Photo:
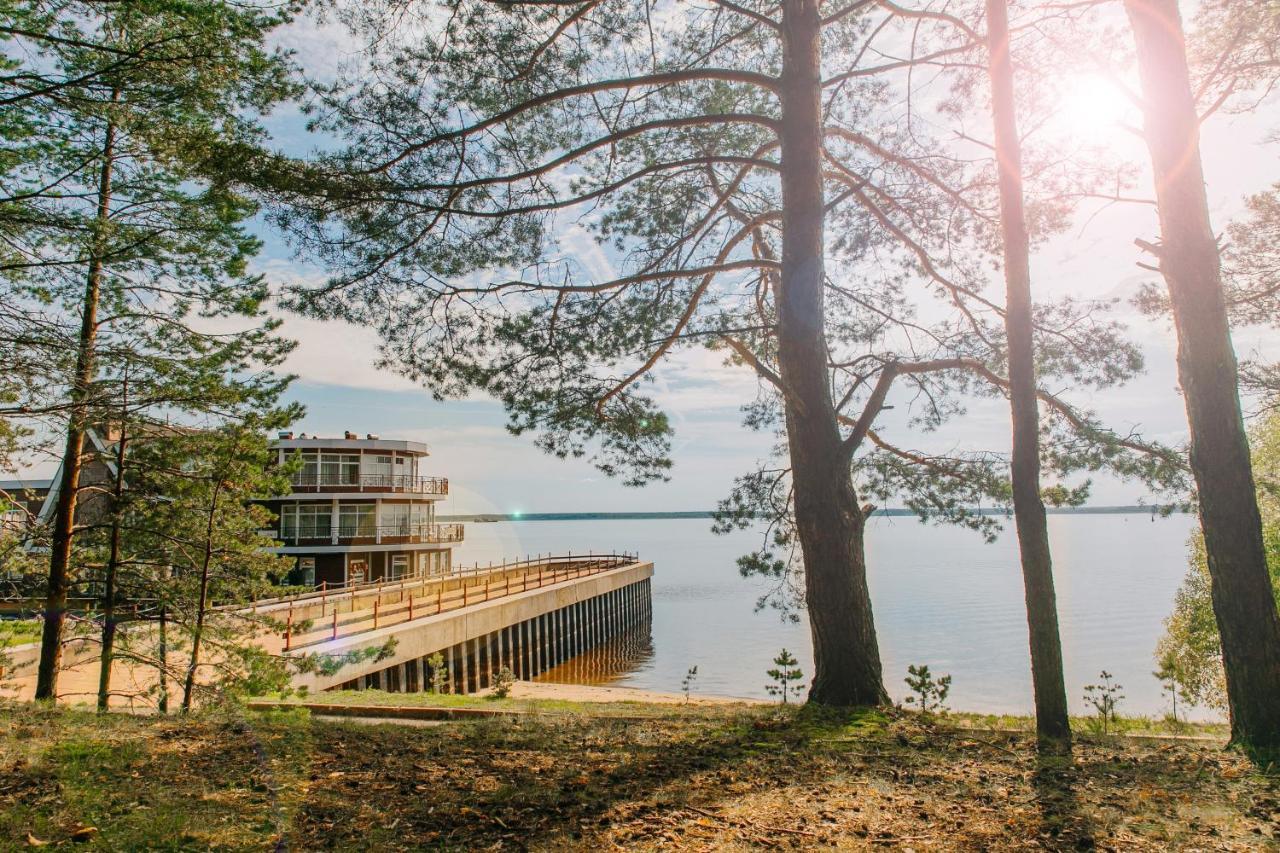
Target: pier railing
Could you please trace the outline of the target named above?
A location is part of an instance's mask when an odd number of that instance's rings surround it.
[[[555,584],[617,569],[638,562],[636,554],[590,554],[583,555],[539,556],[509,563],[456,569],[447,575],[409,577],[347,586],[322,585],[314,591],[256,603],[253,610],[270,609],[275,617],[284,622],[283,651],[296,650],[517,594]]]

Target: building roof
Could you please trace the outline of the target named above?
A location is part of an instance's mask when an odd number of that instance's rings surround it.
[[[379,437],[367,437],[325,438],[301,435],[297,436],[280,437],[271,443],[273,447],[289,450],[310,449],[393,451],[420,456],[429,456],[429,448],[425,443],[398,439],[383,439]]]
[[[10,492],[26,490],[37,490],[48,489],[52,487],[53,479],[11,479],[9,480],[0,480],[0,489],[6,492]]]

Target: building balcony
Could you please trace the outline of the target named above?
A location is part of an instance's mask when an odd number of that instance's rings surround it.
[[[442,524],[408,524],[339,526],[336,531],[329,527],[319,528],[300,527],[267,532],[288,547],[334,545],[413,544],[440,544],[457,543],[463,540],[463,525],[458,523]]]
[[[294,493],[359,493],[366,492],[420,494],[438,496],[448,496],[449,483],[447,478],[389,474],[364,474],[354,477],[296,474],[290,479]]]

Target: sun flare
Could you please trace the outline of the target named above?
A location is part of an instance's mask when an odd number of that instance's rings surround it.
[[[1105,76],[1094,74],[1086,74],[1071,77],[1063,83],[1059,107],[1053,123],[1058,133],[1081,143],[1092,145],[1105,145],[1130,137],[1125,127],[1131,127],[1137,123],[1136,107],[1121,88]]]

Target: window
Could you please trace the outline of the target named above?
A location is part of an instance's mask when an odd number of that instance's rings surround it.
[[[321,483],[329,485],[355,485],[359,483],[360,467],[360,456],[356,454],[322,454],[320,465]]]
[[[329,538],[331,531],[331,506],[327,504],[315,504],[307,503],[286,505],[281,508],[281,538],[285,540],[295,540],[301,538]]]
[[[423,569],[422,573],[433,576],[447,574],[449,573],[450,552],[446,550],[424,552],[420,554],[420,559]]]
[[[342,504],[339,508],[339,535],[346,537],[374,537],[376,527],[376,508],[373,503],[366,504]]]
[[[300,557],[298,563],[299,583],[306,586],[315,586],[316,561],[314,557]]]
[[[383,535],[404,536],[411,535],[411,507],[407,504],[382,504],[382,517],[380,522]]]
[[[318,484],[319,464],[319,459],[317,451],[303,451],[302,456],[302,467],[296,476],[296,482],[301,485],[314,485]]]
[[[408,572],[408,554],[395,554],[391,556],[390,573],[390,579],[394,580],[404,577]]]

